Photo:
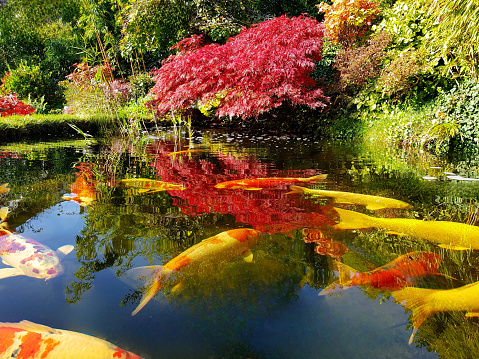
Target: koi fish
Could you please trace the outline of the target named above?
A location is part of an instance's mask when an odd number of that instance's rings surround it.
[[[163,266],[151,266],[135,268],[128,271],[129,275],[133,275],[137,277],[142,277],[152,278],[152,283],[142,298],[139,305],[132,313],[133,316],[137,313],[149,302],[162,286],[162,284],[172,273],[185,272],[197,273],[200,267],[210,265],[214,265],[220,262],[229,260],[241,255],[246,262],[252,262],[253,256],[250,247],[257,243],[261,238],[261,232],[253,229],[234,229],[228,231],[222,232],[212,237],[208,238],[193,246],[171,260]],[[176,289],[183,284],[179,283],[173,290]]]
[[[429,317],[439,312],[450,311],[466,311],[465,317],[479,317],[479,282],[475,282],[458,288],[446,290],[434,289],[410,288],[405,288],[392,294],[395,300],[401,303],[407,309],[412,311],[414,329],[408,343],[411,344],[416,333],[421,324]]]
[[[139,193],[152,193],[161,191],[178,190],[184,190],[185,188],[181,185],[155,180],[143,178],[136,179],[123,179],[118,182],[122,183],[125,186],[131,188],[137,188]]]
[[[141,357],[133,353],[126,351],[111,343],[101,339],[88,335],[72,331],[56,329],[24,320],[17,323],[0,323],[0,358],[60,359],[66,359],[70,358],[79,359],[89,359],[93,358],[98,359],[116,358],[121,359],[141,359]]]
[[[443,221],[424,221],[415,219],[393,218],[381,218],[373,217],[356,212],[338,208],[334,208],[340,216],[340,222],[333,228],[340,229],[383,228],[398,233],[424,239],[436,244],[440,247],[448,249],[458,250],[479,249],[479,227],[462,223]]]
[[[83,174],[79,175],[75,181],[70,187],[73,193],[63,195],[62,198],[65,200],[72,201],[83,207],[88,206],[95,202],[97,198],[97,192],[95,186],[92,182],[88,180],[87,176],[84,172]]]
[[[0,194],[6,193],[10,191],[10,190],[8,187],[7,189],[8,183],[5,184],[1,185],[0,188]]]
[[[323,174],[305,178],[277,178],[273,177],[269,178],[261,178],[245,179],[235,180],[218,183],[213,187],[220,189],[232,189],[255,190],[259,190],[267,188],[269,189],[296,183],[304,183],[321,181],[326,179],[327,174]]]
[[[412,252],[401,256],[383,266],[379,267],[370,272],[358,272],[343,263],[335,261],[335,270],[339,272],[339,280],[333,283],[321,291],[319,295],[331,294],[358,285],[366,285],[373,288],[392,291],[401,289],[405,287],[414,285],[413,279],[425,275],[436,274],[441,264],[441,257],[437,254],[429,252]]]
[[[64,270],[60,260],[74,249],[74,246],[68,245],[63,246],[54,251],[45,245],[30,239],[26,238],[19,234],[11,231],[6,228],[6,223],[0,223],[0,255],[3,263],[12,267],[0,269],[0,279],[21,275],[48,280],[62,274]],[[0,211],[0,218],[2,222],[5,220],[9,208],[3,207]]]
[[[206,151],[206,149],[189,149],[187,150],[177,151],[169,153],[168,152],[168,156],[172,156],[184,154],[190,154],[202,152]]]
[[[407,209],[413,207],[409,204],[399,200],[377,196],[346,192],[315,189],[311,189],[294,185],[289,187],[292,191],[287,194],[298,193],[305,193],[314,196],[329,197],[333,198],[335,203],[341,203],[365,205],[368,210],[377,210],[387,208],[396,208]]]

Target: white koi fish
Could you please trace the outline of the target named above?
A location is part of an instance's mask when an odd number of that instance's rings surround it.
[[[73,250],[75,246],[69,245],[63,246],[54,251],[45,245],[30,239],[24,237],[18,233],[11,231],[7,229],[5,223],[0,223],[0,256],[4,264],[13,267],[0,269],[0,279],[16,276],[23,275],[47,280],[62,274],[64,270],[62,264],[60,263],[61,259]],[[0,221],[4,221],[8,212],[8,208],[4,207],[0,209]]]
[[[24,320],[18,323],[0,323],[0,358],[19,358],[42,359],[66,359],[70,358],[79,359],[141,359],[141,357],[133,353],[126,351],[111,343],[101,339],[88,335],[72,331],[56,329]]]

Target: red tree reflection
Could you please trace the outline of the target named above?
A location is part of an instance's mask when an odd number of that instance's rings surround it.
[[[327,215],[328,208],[303,199],[297,195],[288,195],[288,185],[278,189],[255,191],[215,189],[215,184],[226,181],[248,178],[285,177],[309,177],[317,174],[316,170],[292,171],[278,171],[269,164],[260,162],[253,156],[238,157],[219,153],[201,153],[197,156],[187,157],[182,157],[181,161],[167,154],[174,152],[174,145],[158,142],[149,146],[147,150],[154,159],[151,165],[156,169],[158,177],[163,181],[170,182],[183,185],[186,189],[182,191],[169,191],[174,197],[174,205],[180,208],[183,213],[194,216],[204,213],[227,213],[233,215],[238,222],[250,224],[255,229],[270,233],[281,232],[286,233],[303,227],[318,228],[334,224],[333,220]]]

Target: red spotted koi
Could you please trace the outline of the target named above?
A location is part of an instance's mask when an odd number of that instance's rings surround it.
[[[245,261],[251,262],[254,256],[249,249],[261,239],[261,232],[253,229],[235,229],[219,233],[212,237],[206,239],[186,250],[171,260],[163,266],[152,266],[135,268],[130,270],[128,274],[138,277],[142,277],[153,278],[151,285],[143,296],[138,307],[131,313],[134,315],[140,311],[153,297],[162,286],[162,282],[166,280],[170,274],[186,270],[196,274],[199,270],[200,266],[214,265],[220,262],[229,260],[242,255]]]
[[[24,320],[18,323],[0,323],[0,358],[6,358],[29,359],[66,359],[70,358],[79,359],[141,359],[141,357],[133,353],[126,351],[111,343],[101,339],[88,335],[72,331],[56,329]]]
[[[370,272],[358,272],[344,264],[340,262],[335,263],[336,269],[340,272],[339,280],[333,283],[321,291],[318,295],[324,295],[334,293],[358,285],[366,285],[372,288],[378,289],[395,291],[413,285],[413,279],[420,276],[436,274],[441,264],[441,257],[437,254],[429,252],[413,252],[400,256],[391,262]]]
[[[21,275],[48,280],[62,274],[64,270],[62,265],[60,260],[75,248],[71,245],[66,245],[61,247],[55,252],[47,246],[31,239],[26,238],[18,233],[8,230],[5,223],[1,223],[0,226],[0,255],[3,263],[13,268],[4,268],[0,269],[0,279]],[[0,209],[0,218],[2,222],[5,220],[8,210],[5,206]]]

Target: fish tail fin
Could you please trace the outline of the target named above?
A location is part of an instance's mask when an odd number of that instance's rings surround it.
[[[332,283],[322,290],[318,295],[321,296],[336,293],[347,289],[352,286],[351,280],[358,272],[352,268],[341,262],[335,260],[334,265],[334,270],[338,272],[338,280]]]
[[[149,280],[149,287],[143,295],[137,308],[132,312],[132,316],[136,315],[155,295],[162,286],[162,282],[167,274],[162,266],[152,266],[148,267],[141,267],[132,269],[128,271],[127,275],[131,277],[135,277],[136,279]]]
[[[302,187],[293,185],[290,185],[289,187],[291,191],[286,193],[287,194],[301,193],[305,193],[307,192],[307,188]]]
[[[376,223],[379,219],[360,213],[335,207],[336,212],[340,215],[340,222],[333,228],[340,229],[356,229],[376,227]]]
[[[6,220],[8,213],[8,207],[1,207],[0,210],[0,223],[4,222]]]
[[[435,314],[437,312],[430,308],[430,296],[438,291],[433,289],[432,289],[414,288],[408,287],[392,293],[393,298],[403,305],[407,309],[411,310],[414,328],[408,344],[411,344],[416,333],[421,324],[429,317]]]
[[[316,175],[308,178],[304,178],[300,180],[303,182],[320,181],[324,180],[326,179],[328,175],[326,174],[319,174],[321,175]]]

